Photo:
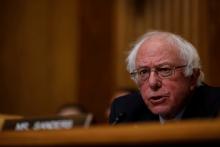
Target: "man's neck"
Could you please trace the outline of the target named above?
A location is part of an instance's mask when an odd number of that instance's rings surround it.
[[[181,119],[183,114],[185,110],[185,106],[178,114],[173,117],[169,117],[168,120],[166,116],[166,118],[160,115],[159,116],[159,120],[161,124],[163,124],[168,121],[173,120],[180,120]]]

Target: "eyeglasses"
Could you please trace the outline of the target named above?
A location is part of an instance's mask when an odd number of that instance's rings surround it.
[[[133,79],[138,82],[142,82],[148,79],[149,79],[151,72],[153,72],[153,71],[161,78],[168,78],[175,74],[175,70],[177,69],[186,67],[186,65],[177,66],[167,65],[162,65],[152,68],[146,67],[140,68],[136,70],[135,71],[130,73],[132,78]]]

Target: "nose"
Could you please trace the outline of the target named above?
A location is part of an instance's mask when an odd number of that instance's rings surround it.
[[[162,83],[162,82],[160,78],[156,72],[152,71],[150,74],[148,81],[149,86],[151,89],[155,91],[159,89],[160,87],[161,89]]]

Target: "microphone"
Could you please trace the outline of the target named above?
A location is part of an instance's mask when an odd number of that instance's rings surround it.
[[[115,125],[122,121],[122,120],[126,115],[126,113],[122,112],[120,112],[116,117],[112,124],[113,125]]]

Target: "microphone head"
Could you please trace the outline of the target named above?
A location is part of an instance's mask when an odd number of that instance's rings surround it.
[[[125,118],[126,114],[125,112],[122,112],[118,113],[118,114],[115,119],[113,123],[112,122],[113,125],[117,124],[123,120]]]
[[[126,113],[124,112],[120,112],[118,115],[119,118],[122,118],[126,116]]]

